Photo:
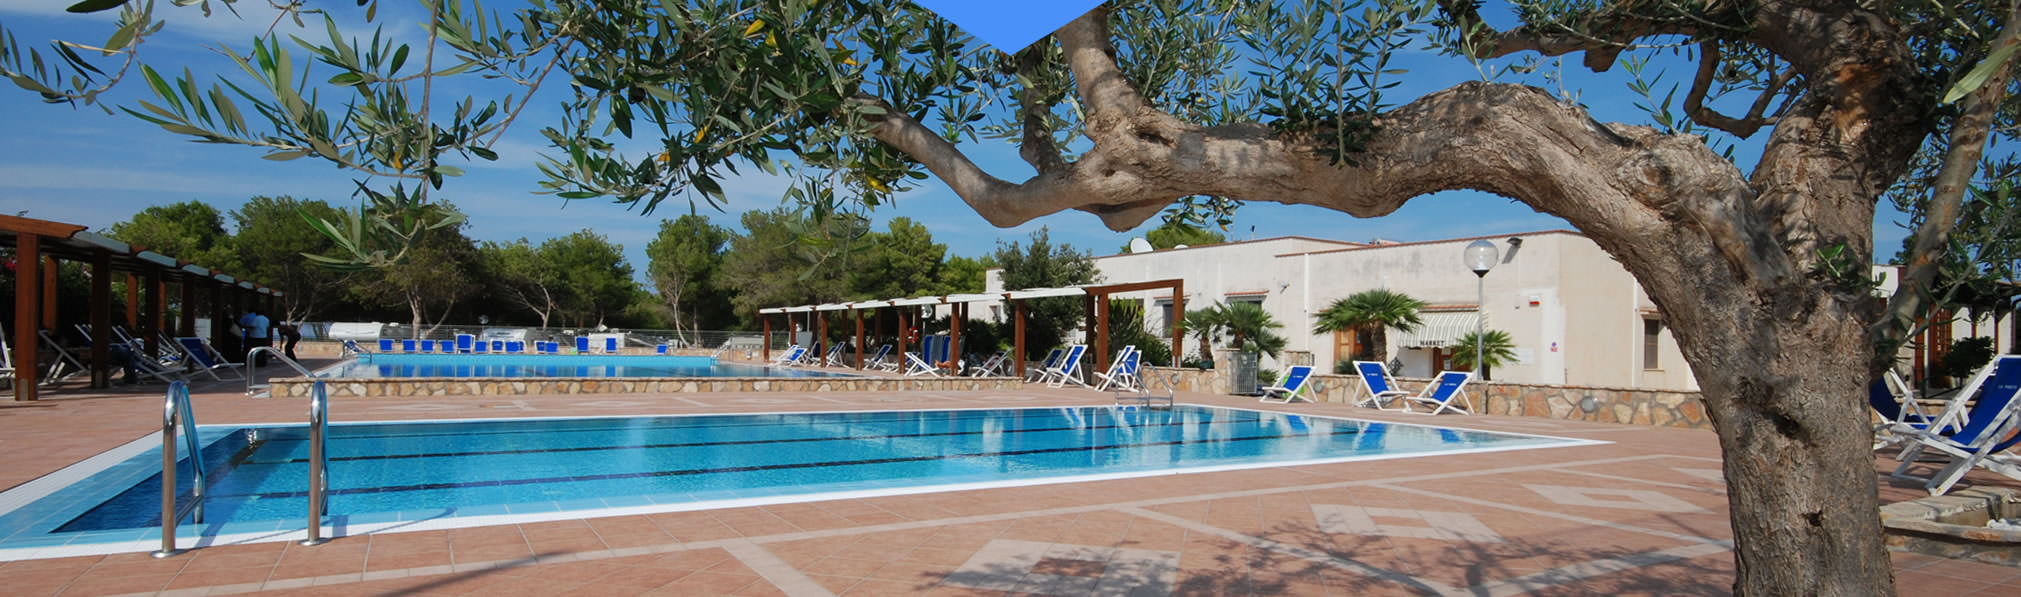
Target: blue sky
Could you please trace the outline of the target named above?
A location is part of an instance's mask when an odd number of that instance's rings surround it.
[[[104,228],[150,206],[195,199],[229,211],[254,195],[289,195],[350,206],[354,175],[308,159],[286,162],[266,161],[252,148],[197,144],[126,115],[48,104],[12,87],[0,91],[0,112],[9,115],[0,133],[0,212]],[[660,219],[688,212],[687,204],[673,199],[649,216],[598,200],[569,202],[533,193],[539,176],[532,166],[542,145],[537,129],[553,121],[559,94],[540,95],[499,147],[500,161],[475,163],[436,196],[449,199],[471,217],[466,233],[479,240],[543,239],[589,228],[623,245],[636,270],[644,270],[644,247],[655,235]],[[1476,192],[1450,192],[1416,199],[1389,216],[1364,220],[1316,207],[1253,203],[1244,206],[1227,232],[1231,239],[1292,235],[1360,241],[1376,238],[1419,240],[1569,228],[1563,221],[1504,198]],[[930,179],[873,214],[878,223],[900,215],[923,223],[953,255],[982,256],[1001,240],[1017,242],[1044,225],[1055,239],[1102,256],[1159,223],[1156,218],[1131,233],[1110,232],[1093,215],[1077,212],[1054,214],[1012,229],[995,228],[973,212],[939,181]],[[205,47],[222,43],[240,50],[272,20],[273,13],[260,2],[239,2],[244,21],[225,13],[206,20],[195,10],[159,3],[156,12],[170,24],[146,45],[142,60],[158,67],[189,64],[205,82],[205,73],[232,67]],[[0,0],[0,19],[28,46],[43,48],[51,37],[96,42],[110,33],[111,13],[82,16],[62,13],[66,0]],[[1577,65],[1576,56],[1563,67],[1564,85],[1602,121],[1647,123],[1621,71],[1594,74]],[[1394,104],[1480,76],[1472,64],[1418,51],[1400,57],[1398,67],[1410,70],[1388,99]],[[747,169],[744,177],[724,181],[731,202],[719,213],[702,204],[696,208],[720,225],[735,228],[738,213],[776,207],[789,181]],[[965,146],[982,166],[1001,178],[1018,181],[1032,174],[1009,144],[987,141]],[[387,0],[381,16],[389,32],[418,42],[424,38],[408,3]],[[1881,259],[1893,255],[1903,235],[1895,214],[1885,210],[1876,223],[1875,249]],[[130,105],[143,94],[137,75],[105,98],[114,105]],[[348,2],[324,2],[345,22],[357,22]],[[1665,83],[1686,83],[1687,66],[1675,62]],[[311,21],[312,29],[299,35],[322,37],[320,22]],[[469,92],[452,87],[446,96],[459,97]],[[1741,146],[1744,157],[1755,143]],[[283,22],[282,31],[300,31]]]

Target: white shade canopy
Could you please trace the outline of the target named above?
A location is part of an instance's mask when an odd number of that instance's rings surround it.
[[[1088,294],[1083,287],[1064,287],[1062,288],[1036,288],[1010,291],[1006,293],[1007,298],[1015,300],[1021,300],[1025,299],[1070,296],[1082,296]]]

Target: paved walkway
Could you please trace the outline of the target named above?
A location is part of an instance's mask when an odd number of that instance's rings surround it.
[[[1518,418],[1447,416],[1435,419],[1445,425],[1605,440],[1605,445],[1278,468],[985,490],[347,537],[314,548],[279,542],[207,547],[162,560],[141,553],[0,562],[0,591],[10,595],[213,594],[370,595],[916,595],[1513,595],[1726,594],[1732,581],[1732,553],[1716,443],[1710,432]],[[364,399],[333,402],[335,421],[1106,404],[1107,393],[1042,388],[998,393],[601,395],[590,397]],[[159,392],[122,395],[57,394],[37,403],[0,403],[0,487],[11,487],[159,429]],[[1897,554],[1898,581],[1917,595],[2021,595],[2021,569]],[[301,421],[303,402],[245,398],[223,383],[194,399],[202,423]],[[1320,415],[1427,423],[1429,418],[1334,405],[1267,407]],[[1257,408],[1253,400],[1182,394],[1181,402]],[[1884,488],[1887,500],[1914,497],[1912,488]]]

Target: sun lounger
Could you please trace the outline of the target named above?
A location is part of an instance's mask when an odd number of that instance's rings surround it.
[[[905,356],[908,366],[904,374],[906,376],[940,376],[941,373],[939,368],[923,360],[916,353],[906,352]]]
[[[1473,373],[1464,371],[1446,371],[1441,373],[1417,395],[1404,397],[1405,412],[1413,412],[1411,404],[1423,404],[1432,406],[1433,410],[1429,414],[1435,415],[1449,410],[1471,415],[1472,404],[1470,398],[1464,393],[1464,388],[1471,378]],[[1466,406],[1462,408],[1458,402],[1464,402]]]
[[[454,348],[455,352],[465,354],[473,353],[476,338],[473,334],[459,333],[454,336]]]
[[[1310,384],[1314,367],[1302,365],[1289,367],[1278,384],[1262,389],[1263,394],[1258,402],[1271,403],[1288,403],[1294,400],[1302,400],[1308,402],[1314,402],[1306,393],[1306,389]]]
[[[1394,384],[1386,365],[1380,362],[1368,361],[1355,361],[1353,365],[1361,382],[1352,401],[1357,406],[1372,406],[1382,410],[1387,410],[1383,403],[1409,397],[1410,393],[1400,389]]]
[[[1096,377],[1102,381],[1094,389],[1098,391],[1113,389],[1121,391],[1135,391],[1142,383],[1136,376],[1141,353],[1133,346],[1127,346],[1120,352],[1108,371],[1096,373]]]
[[[40,378],[41,385],[55,385],[66,373],[65,366],[74,367],[76,371],[84,371],[88,370],[83,361],[69,351],[47,330],[37,330],[38,337],[55,353],[57,358],[51,362],[45,375]]]
[[[2021,435],[2015,435],[2016,426],[2021,426],[2021,416],[2017,416],[2017,393],[2021,393],[2021,354],[2000,357],[1977,373],[1959,393],[1970,397],[1970,405],[1957,420],[1955,430],[1946,424],[1937,429],[1924,429],[1908,439],[1908,447],[1899,456],[1901,463],[1894,473],[1895,477],[1916,479],[1907,473],[1926,451],[1936,451],[1949,459],[1945,466],[1926,480],[1926,489],[1933,495],[1940,495],[1946,492],[1974,467],[1981,467],[2021,481],[2021,465],[1996,455],[2021,442]]]
[[[1007,367],[1008,359],[1008,351],[1000,351],[979,365],[970,369],[969,376],[974,377],[1001,376],[1007,373],[1003,370]]]
[[[1037,367],[1028,368],[1026,376],[1026,382],[1043,381],[1045,377],[1045,373],[1057,365],[1060,358],[1065,352],[1064,348],[1055,347],[1049,351],[1047,355]]]
[[[1083,345],[1073,345],[1066,351],[1057,365],[1045,371],[1043,379],[1049,387],[1059,388],[1071,383],[1087,387],[1087,383],[1081,379],[1081,373],[1080,362],[1087,347]]]
[[[892,349],[892,345],[887,343],[882,345],[862,363],[863,369],[871,370],[896,371],[896,363],[887,362],[887,359],[890,354]]]
[[[788,347],[784,353],[772,363],[776,366],[793,367],[803,358],[807,351],[805,347],[793,345]]]
[[[177,342],[194,370],[211,376],[214,380],[221,381],[228,379],[244,379],[243,371],[244,363],[232,363],[205,338],[197,337],[178,337]],[[219,370],[232,377],[227,378],[219,375]]]

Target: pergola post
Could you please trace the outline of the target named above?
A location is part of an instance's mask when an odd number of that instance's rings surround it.
[[[160,334],[162,319],[163,294],[165,289],[160,273],[156,268],[149,268],[144,271],[142,280],[146,291],[142,294],[140,309],[140,320],[136,327],[146,348],[149,357],[160,354]]]
[[[12,363],[17,374],[13,383],[16,401],[37,401],[38,378],[40,371],[37,359],[39,341],[37,333],[40,324],[41,284],[40,266],[43,262],[40,255],[40,235],[26,233],[17,235],[16,246],[17,266],[13,349],[15,353]]]
[[[950,335],[948,364],[954,372],[959,373],[959,365],[962,355],[962,346],[960,342],[963,314],[963,303],[951,303],[950,308]]]
[[[109,388],[112,368],[110,345],[112,336],[111,329],[111,264],[109,251],[97,250],[92,253],[89,311],[91,351],[91,373],[90,388]]]
[[[897,346],[900,362],[905,363],[904,356],[908,351],[908,339],[910,332],[906,316],[907,308],[900,307],[895,309],[898,325],[897,335],[898,335]]]
[[[211,290],[211,323],[212,343],[220,347],[220,351],[228,351],[232,349],[222,347],[237,345],[226,343],[227,334],[234,320],[231,313],[230,294],[229,290],[224,283],[213,276],[209,279]]]
[[[771,327],[769,318],[764,313],[760,312],[757,319],[760,319],[763,332],[763,338],[761,342],[761,354],[764,361],[770,363],[770,359]]]
[[[828,338],[828,331],[825,313],[818,310],[809,312],[814,320],[814,326],[817,335],[814,340],[814,346],[825,351],[815,357],[820,365],[825,365],[826,351],[827,346],[824,345]]]
[[[1109,294],[1103,294],[1098,296],[1091,294],[1095,301],[1095,308],[1096,316],[1094,345],[1096,350],[1095,361],[1095,371],[1107,371],[1109,355],[1108,338],[1109,322]]]
[[[139,328],[139,306],[141,290],[135,275],[131,273],[127,273],[124,278],[125,284],[125,319],[126,327],[131,330]]]
[[[1185,313],[1184,304],[1184,290],[1183,279],[1176,281],[1173,289],[1172,310],[1167,321],[1172,332],[1172,359],[1171,366],[1177,367],[1182,358],[1183,353],[1181,348],[1184,332],[1183,328],[1179,323],[1183,318]]]
[[[195,280],[189,273],[181,273],[177,284],[180,297],[180,309],[178,315],[178,325],[175,332],[178,337],[196,337],[195,322],[198,311],[198,288]]]
[[[856,327],[856,338],[855,342],[856,362],[856,367],[859,371],[864,368],[864,345],[865,333],[862,312],[852,307],[851,312],[854,316]]]
[[[1016,361],[1015,369],[1020,378],[1026,378],[1026,327],[1025,323],[1026,313],[1023,299],[1013,299],[1014,311],[1014,350]]]
[[[42,259],[41,279],[42,303],[40,329],[49,330],[53,336],[59,338],[63,335],[59,329],[59,276],[60,266],[58,260],[53,256],[45,255]],[[17,262],[22,260],[17,255]]]

